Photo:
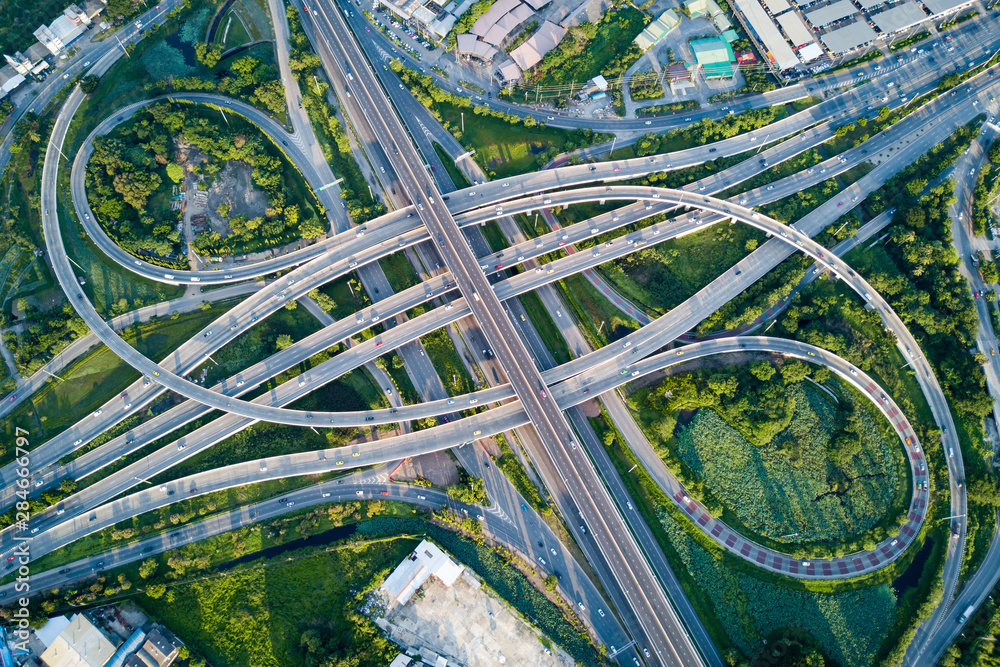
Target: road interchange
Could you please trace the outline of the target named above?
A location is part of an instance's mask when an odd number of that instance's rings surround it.
[[[72,298],[72,297],[71,296],[71,298]]]

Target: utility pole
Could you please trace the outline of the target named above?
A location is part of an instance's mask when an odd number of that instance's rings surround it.
[[[121,42],[120,38],[116,35],[116,39],[126,55],[130,58],[132,58],[131,57],[125,45]]]

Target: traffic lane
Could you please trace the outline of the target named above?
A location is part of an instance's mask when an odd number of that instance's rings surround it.
[[[333,472],[390,461],[453,447],[467,440],[471,428],[479,425],[477,416],[460,421],[441,425],[431,429],[371,442],[362,447],[354,445],[325,450],[253,460],[208,471],[171,481],[157,487],[148,487],[129,495],[88,510],[86,514],[56,524],[32,538],[32,560],[128,517],[167,506],[182,497],[191,497],[265,480]],[[489,424],[503,431],[528,421],[518,404],[491,410]]]
[[[159,415],[100,447],[90,451],[66,465],[41,477],[44,483],[37,491],[68,476],[79,479],[171,432],[177,428],[209,412],[210,408],[194,402],[187,402]],[[268,379],[357,333],[356,326],[349,320],[343,320],[319,331],[226,380],[219,383],[212,389],[234,396],[243,394]],[[389,316],[426,301],[424,290],[419,285],[401,294]],[[51,440],[34,451],[45,455],[35,467],[42,470],[41,463],[54,463],[53,456],[60,453],[47,445],[55,440]],[[0,504],[13,502],[14,487],[0,489]],[[317,380],[318,376],[307,376],[309,383]],[[33,452],[33,462],[39,456]],[[318,366],[317,373],[324,373]]]
[[[443,241],[446,246],[446,261],[451,260],[450,264],[460,285],[467,279],[473,288],[480,289],[486,298],[493,296],[485,292],[482,285],[476,283],[486,282],[484,276],[477,270],[474,275],[468,275],[468,270],[459,268],[462,264],[466,267],[474,261],[467,245],[462,244],[463,247],[457,248],[448,241],[451,239]],[[545,422],[552,418],[551,411],[548,415],[543,407],[534,405],[539,401],[533,394],[525,394],[525,391],[534,392],[534,387],[525,387],[523,383],[518,389],[518,393],[522,395],[522,400],[529,414],[534,411],[533,421],[536,423],[536,427],[543,427],[547,430],[551,429],[551,425]],[[525,356],[522,354],[518,355],[511,352],[506,346],[507,341],[501,340],[491,340],[494,349],[501,352],[501,360],[505,357],[510,361],[505,364],[505,368],[516,362],[518,356]],[[441,226],[442,222],[437,211],[432,211],[424,218],[426,223],[439,234],[446,229]],[[490,312],[481,308],[481,312],[475,314],[484,324],[485,329],[502,330],[497,321],[490,321]],[[419,195],[418,200],[423,200],[429,206],[434,206],[419,188],[419,184],[411,181],[412,189],[408,188],[411,192],[411,197],[414,193]],[[525,378],[519,376],[524,370],[518,367],[519,373],[510,374],[511,368],[507,368],[513,385],[522,384]],[[370,72],[365,68],[359,71],[359,78],[371,77]],[[413,151],[411,146],[403,146],[404,152]],[[373,108],[379,108],[370,97],[368,101],[373,103]],[[409,176],[416,182],[415,175],[410,171]],[[389,131],[388,125],[383,125],[382,130]],[[448,233],[457,231],[457,227],[453,229],[447,229]],[[379,120],[384,124],[384,115],[380,115]],[[363,86],[361,87],[367,94],[368,90]],[[340,21],[340,15],[336,14],[338,21]],[[455,222],[451,221],[451,225],[453,228]],[[404,175],[403,179],[405,183],[407,179]],[[537,407],[541,407],[541,410],[533,409]],[[463,251],[468,257],[463,256]],[[496,301],[494,296],[491,301]],[[336,31],[333,32],[336,38]],[[451,216],[446,216],[446,220]],[[453,257],[448,257],[449,253]]]

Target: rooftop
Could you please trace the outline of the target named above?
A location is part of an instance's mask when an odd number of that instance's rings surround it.
[[[398,566],[386,579],[381,588],[400,604],[405,604],[430,576],[435,576],[446,586],[451,586],[463,571],[463,567],[457,564],[435,544],[424,539],[417,547],[413,553]]]
[[[858,21],[844,27],[824,34],[819,38],[834,55],[842,54],[875,40],[878,34],[864,21]]]
[[[42,661],[49,667],[103,667],[116,652],[116,644],[82,614],[75,614],[71,619],[69,624],[57,637],[41,656]]]
[[[870,16],[870,20],[875,23],[876,27],[883,33],[894,33],[920,23],[928,18],[924,11],[913,2],[908,1],[882,12]]]
[[[858,9],[848,0],[837,0],[837,1],[820,8],[812,10],[806,13],[806,19],[815,27],[822,27],[830,24],[858,13]]]

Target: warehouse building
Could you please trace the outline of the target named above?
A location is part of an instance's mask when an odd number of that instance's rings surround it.
[[[696,61],[703,71],[706,79],[730,78],[734,76],[737,66],[736,58],[729,43],[719,37],[712,37],[703,39],[691,40],[689,44]]]
[[[922,9],[912,2],[908,1],[882,12],[871,15],[870,18],[880,32],[887,35],[902,31],[919,24],[928,18]]]
[[[634,40],[637,45],[645,52],[657,44],[679,24],[680,19],[677,13],[672,9],[668,9],[662,13],[659,17],[650,23]]]
[[[736,0],[736,7],[745,20],[745,24],[761,44],[769,61],[780,71],[796,67],[800,62],[771,17],[758,0]]]
[[[435,576],[447,587],[451,587],[465,569],[456,563],[436,545],[424,539],[411,554],[386,578],[381,587],[397,604],[405,604],[409,599],[431,576]]]

